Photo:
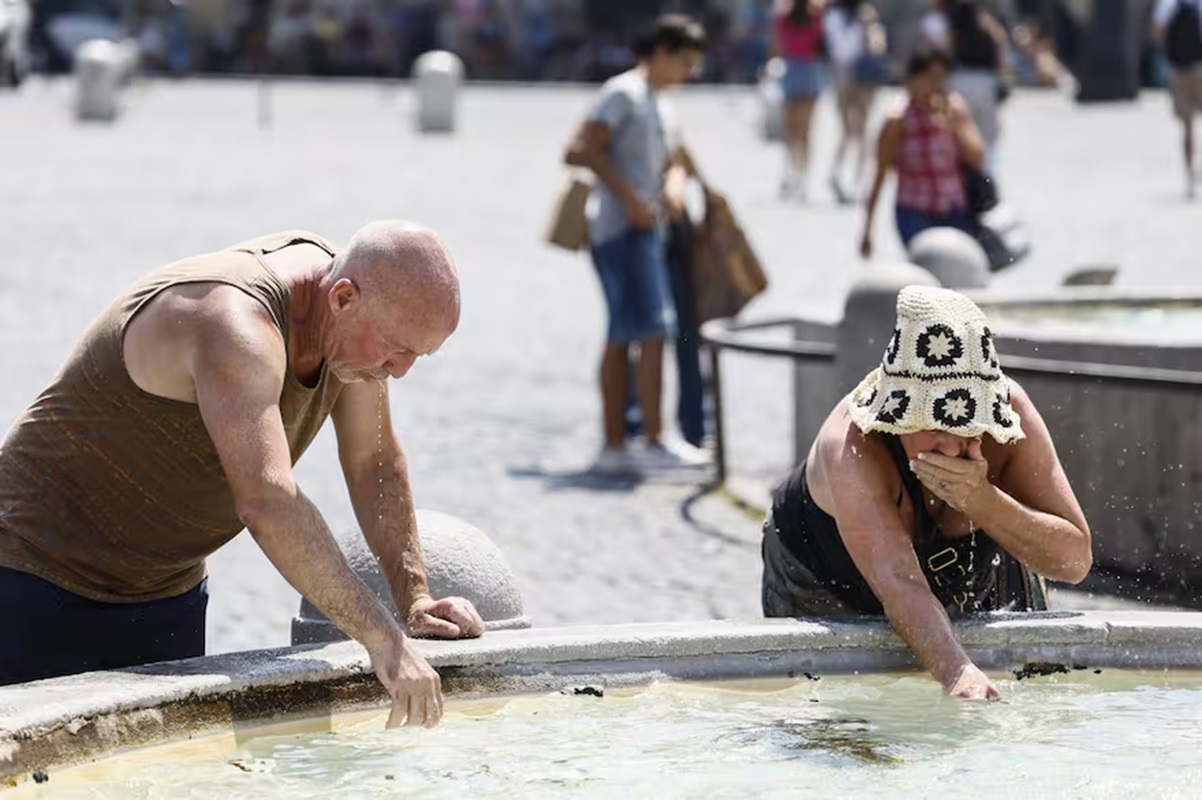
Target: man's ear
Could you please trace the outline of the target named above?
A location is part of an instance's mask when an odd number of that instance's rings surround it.
[[[359,301],[361,294],[355,283],[348,278],[341,278],[331,288],[328,295],[328,299],[331,309],[335,314],[343,312]]]

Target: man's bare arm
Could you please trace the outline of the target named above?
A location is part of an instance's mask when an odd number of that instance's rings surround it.
[[[647,204],[630,183],[621,177],[615,168],[609,154],[609,149],[612,133],[606,124],[596,121],[586,121],[572,138],[564,155],[564,162],[571,166],[585,167],[592,171],[600,182],[605,185],[626,208],[629,217],[638,217],[639,227],[650,227],[654,225],[654,217]]]
[[[287,365],[284,343],[278,330],[252,300],[228,297],[228,292],[216,292],[205,302],[209,309],[196,321],[195,346],[189,349],[188,360],[198,406],[230,484],[238,516],[283,577],[349,635],[371,649],[403,635],[393,617],[350,568],[320,514],[295,483],[290,452],[278,404]]]
[[[484,633],[484,624],[474,606],[465,598],[432,598],[427,580],[405,457],[392,425],[387,385],[368,382],[348,385],[342,391],[332,413],[338,439],[339,456],[354,510],[365,540],[373,552],[388,583],[396,606],[406,621],[410,635],[446,638],[474,637]]]

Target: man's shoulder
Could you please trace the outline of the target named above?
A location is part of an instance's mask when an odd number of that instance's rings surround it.
[[[331,240],[324,236],[309,230],[296,228],[277,231],[247,239],[225,248],[223,252],[238,252],[250,254],[257,253],[271,253],[289,246],[308,243],[313,244],[332,254],[336,253],[338,248]]]
[[[282,352],[283,333],[262,303],[238,287],[230,284],[215,281],[179,284],[167,287],[131,324],[128,335],[137,336],[142,328],[156,337],[175,338],[181,345],[191,342],[200,347],[219,349],[240,348],[251,351]],[[139,320],[151,323],[147,325],[137,325]]]
[[[613,95],[629,95],[633,100],[646,95],[646,81],[636,67],[613,76],[602,83],[599,93],[602,97]]]

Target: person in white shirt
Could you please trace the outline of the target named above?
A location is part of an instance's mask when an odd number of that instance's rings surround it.
[[[1202,0],[1158,0],[1153,16],[1155,32],[1170,67],[1169,86],[1174,112],[1181,122],[1183,135],[1183,153],[1186,172],[1186,196],[1191,199],[1196,195],[1197,174],[1195,164],[1194,118],[1202,113]]]
[[[840,203],[853,203],[856,198],[845,190],[840,177],[848,151],[854,150],[854,186],[859,190],[867,160],[866,130],[878,87],[887,78],[886,35],[875,7],[866,0],[833,0],[823,14],[823,30],[827,52],[834,71],[836,100],[842,129],[829,180],[831,190]]]

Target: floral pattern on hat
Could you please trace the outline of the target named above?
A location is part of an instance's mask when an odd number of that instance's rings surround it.
[[[982,331],[981,340],[982,356],[984,363],[993,369],[998,369],[1000,365],[996,348],[991,330],[986,326]]]
[[[932,410],[934,417],[937,421],[953,429],[966,427],[974,421],[976,416],[976,401],[967,389],[955,389],[936,399]]]
[[[907,286],[899,292],[895,326],[878,368],[868,373],[848,399],[847,413],[863,433],[879,432],[900,435],[928,431],[943,431],[966,437],[989,436],[1003,444],[1026,438],[1019,414],[1010,406],[1010,384],[1003,372],[988,321],[979,307],[969,298],[957,292],[937,287]]]
[[[886,350],[885,357],[886,364],[892,366],[896,361],[900,349],[901,337],[901,332],[900,328],[895,328]]]
[[[898,389],[893,391],[885,398],[877,415],[877,419],[882,422],[893,424],[899,423],[903,420],[910,405],[910,398],[906,390]],[[874,389],[874,398],[876,393]]]
[[[859,407],[864,408],[871,406],[876,399],[878,394],[877,388],[873,387],[869,393],[861,395],[855,398],[855,402]]]
[[[927,327],[925,331],[918,337],[916,350],[926,367],[945,367],[954,365],[964,354],[963,344],[950,327],[943,324],[934,324]]]

